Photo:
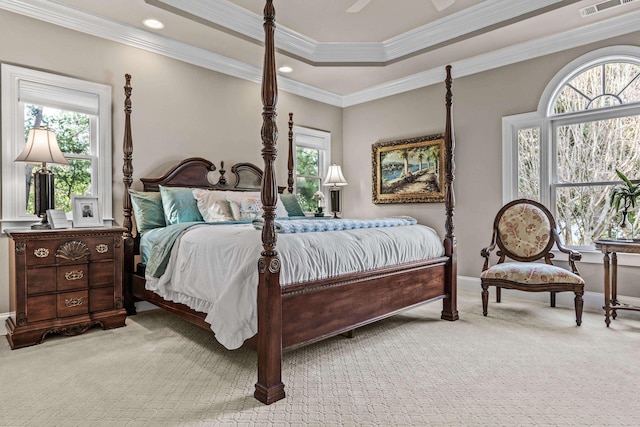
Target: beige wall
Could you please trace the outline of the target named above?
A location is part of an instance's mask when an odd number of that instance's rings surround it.
[[[464,276],[478,277],[482,266],[481,249],[489,244],[493,220],[502,203],[501,120],[503,116],[535,111],[543,91],[554,75],[570,62],[585,53],[604,46],[623,44],[638,44],[638,33],[457,79],[453,68],[454,126],[456,139],[455,224],[459,260],[458,273]],[[444,235],[444,208],[442,204],[428,205],[374,205],[371,201],[371,170],[361,165],[371,157],[371,145],[378,141],[391,140],[443,132],[445,116],[444,101],[445,85],[441,84],[347,108],[344,113],[344,173],[349,185],[344,188],[344,207],[346,215],[351,216],[364,212],[369,217],[385,216],[405,213],[416,217],[423,223],[431,225]],[[603,292],[602,265],[581,263],[579,268],[587,283],[587,290]],[[634,268],[621,268],[621,294],[640,296],[640,291],[630,286],[638,270]]]
[[[132,123],[134,143],[134,178],[157,176],[178,160],[194,156],[207,158],[217,164],[223,159],[228,168],[236,162],[247,161],[262,165],[260,131],[262,125],[260,85],[177,61],[158,55],[73,31],[0,10],[0,62],[53,72],[112,86],[113,109],[113,202],[114,215],[118,223],[122,223],[122,144],[124,119],[123,106],[124,73],[132,73],[133,103]],[[288,130],[288,112],[292,111],[297,125],[306,126],[331,132],[333,161],[342,163],[342,110],[281,91],[278,98],[279,155],[277,166],[279,182],[286,183],[286,165]],[[4,235],[0,240],[0,315],[9,311],[8,240]]]

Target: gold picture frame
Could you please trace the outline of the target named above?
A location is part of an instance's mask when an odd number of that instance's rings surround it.
[[[389,141],[378,142],[372,145],[372,200],[374,204],[397,203],[439,203],[445,200],[444,172],[445,168],[445,154],[444,133],[425,136]]]

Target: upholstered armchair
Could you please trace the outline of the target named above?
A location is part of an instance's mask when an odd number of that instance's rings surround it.
[[[487,316],[488,308],[489,286],[496,286],[496,302],[501,302],[501,288],[535,292],[550,291],[551,306],[556,307],[556,292],[571,291],[575,293],[574,303],[577,326],[581,326],[584,288],[584,281],[579,275],[575,262],[581,260],[581,254],[564,246],[557,231],[554,218],[546,207],[534,200],[520,199],[511,202],[502,207],[495,218],[491,244],[480,252],[485,259],[481,276],[483,315]],[[554,254],[550,252],[554,246],[560,251],[567,254],[571,271],[552,265],[552,259]],[[497,248],[498,261],[494,266],[490,266],[490,255]]]

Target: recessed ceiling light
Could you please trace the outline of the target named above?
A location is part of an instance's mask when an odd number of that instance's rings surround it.
[[[293,69],[289,66],[283,66],[278,69],[278,70],[283,73],[289,73],[293,71]]]
[[[165,25],[161,22],[155,19],[144,19],[143,24],[147,27],[153,29],[163,29]]]

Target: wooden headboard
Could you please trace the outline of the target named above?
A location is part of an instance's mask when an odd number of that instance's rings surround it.
[[[259,191],[261,186],[262,172],[260,168],[251,163],[238,163],[232,166],[231,171],[235,178],[231,184],[227,180],[225,167],[222,161],[219,172],[219,177],[216,183],[212,185],[211,173],[217,170],[215,165],[208,160],[201,158],[189,158],[182,161],[173,167],[163,175],[157,178],[141,178],[141,182],[143,183],[144,191],[159,191],[159,186],[176,187],[184,187],[203,188],[213,190]]]

